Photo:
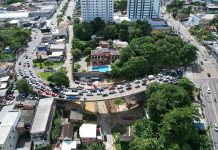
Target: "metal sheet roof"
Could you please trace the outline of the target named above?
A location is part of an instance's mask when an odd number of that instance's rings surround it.
[[[38,133],[40,133],[45,132],[47,125],[49,117],[53,102],[54,99],[52,98],[45,98],[40,100],[38,105],[36,111],[34,119],[31,130],[31,134]]]

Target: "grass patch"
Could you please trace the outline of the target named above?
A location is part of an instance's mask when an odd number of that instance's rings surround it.
[[[43,79],[43,80],[48,81],[48,77],[53,74],[51,73],[53,72],[42,72],[38,73],[38,76]]]
[[[48,67],[44,65],[43,62],[36,62],[32,64],[38,68],[40,68],[40,64],[42,64],[42,69],[46,69]],[[55,68],[57,68],[63,65],[65,63],[63,62],[53,62],[53,65],[50,67]]]

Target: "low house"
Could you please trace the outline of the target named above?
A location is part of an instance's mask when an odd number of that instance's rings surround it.
[[[70,114],[70,122],[73,123],[79,122],[83,120],[83,114],[78,110],[72,110]]]
[[[42,43],[50,43],[52,39],[52,35],[50,34],[45,34],[47,33],[43,34],[42,41]]]
[[[203,14],[197,13],[199,14],[190,14],[189,19],[187,23],[187,25],[192,26],[200,25],[201,26],[207,26],[211,20],[215,17],[215,14]]]
[[[51,44],[50,47],[50,52],[54,52],[65,51],[66,49],[66,48],[65,44]]]
[[[128,46],[128,42],[126,42],[118,40],[113,40],[113,45],[115,49],[119,49],[124,48]]]
[[[62,143],[61,150],[77,150],[77,142],[76,141],[68,140],[64,140]]]
[[[73,129],[72,125],[68,122],[68,123],[62,125],[62,128],[61,137],[63,141],[66,140],[72,140],[73,136]]]
[[[58,51],[56,52],[52,52],[52,54],[48,56],[48,60],[56,62],[64,61],[64,52],[62,51]]]
[[[10,66],[6,64],[8,63],[2,64],[4,63],[0,63],[0,77],[4,77],[8,75],[9,73],[9,69],[10,71],[9,67]]]
[[[23,4],[20,2],[16,2],[18,3],[13,3],[8,6],[7,9],[9,11],[17,11],[22,9],[23,8]]]
[[[86,145],[88,144],[92,144],[90,143],[96,142],[97,138],[97,125],[95,124],[82,124],[79,129],[79,133],[82,144]]]
[[[54,115],[55,111],[55,107],[53,103],[55,99],[51,98],[43,98],[45,99],[40,99],[38,105],[36,109],[34,120],[31,128],[30,135],[31,133],[31,138],[33,142],[35,148],[42,148],[48,146],[50,143],[50,134],[52,126],[52,122]]]
[[[92,50],[91,53],[91,58],[90,63],[92,66],[105,65],[109,65],[114,62],[119,58],[119,51],[114,50],[102,49],[100,50]]]
[[[108,48],[108,42],[106,41],[99,41],[99,46],[102,48]]]
[[[69,33],[68,28],[58,28],[60,29],[56,29],[53,33],[52,31],[52,35],[54,39],[65,39],[67,42],[69,39]]]
[[[10,76],[4,76],[6,77],[1,77],[0,80],[0,82],[9,82],[10,80]]]

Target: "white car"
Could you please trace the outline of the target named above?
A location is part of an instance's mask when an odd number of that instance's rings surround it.
[[[89,92],[85,95],[89,96],[93,96],[93,93]]]
[[[122,89],[124,87],[121,85],[117,85],[117,89]]]
[[[207,93],[210,94],[211,92],[210,88],[207,88]]]
[[[216,123],[214,123],[214,129],[217,133],[218,131],[218,124]]]

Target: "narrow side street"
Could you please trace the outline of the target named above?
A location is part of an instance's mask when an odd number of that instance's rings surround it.
[[[111,129],[110,129],[108,121],[110,117],[109,115],[111,115],[108,112],[104,101],[98,101],[97,104],[98,110],[100,117],[99,116],[98,121],[101,126],[103,134],[104,134],[104,131],[107,135],[107,142],[105,142],[106,148],[106,150],[115,150],[113,137],[111,133]]]
[[[70,87],[73,87],[73,77],[72,73],[73,73],[72,67],[73,61],[71,51],[72,47],[72,43],[71,42],[73,38],[73,28],[72,24],[70,24],[68,25],[69,35],[69,40],[67,44],[66,42],[66,60],[64,65],[67,69],[68,73],[67,71],[67,76],[69,77],[70,81]],[[67,16],[68,16],[72,17],[73,11],[75,7],[75,1],[70,1],[70,2],[67,9],[64,17],[64,21],[68,21]]]

